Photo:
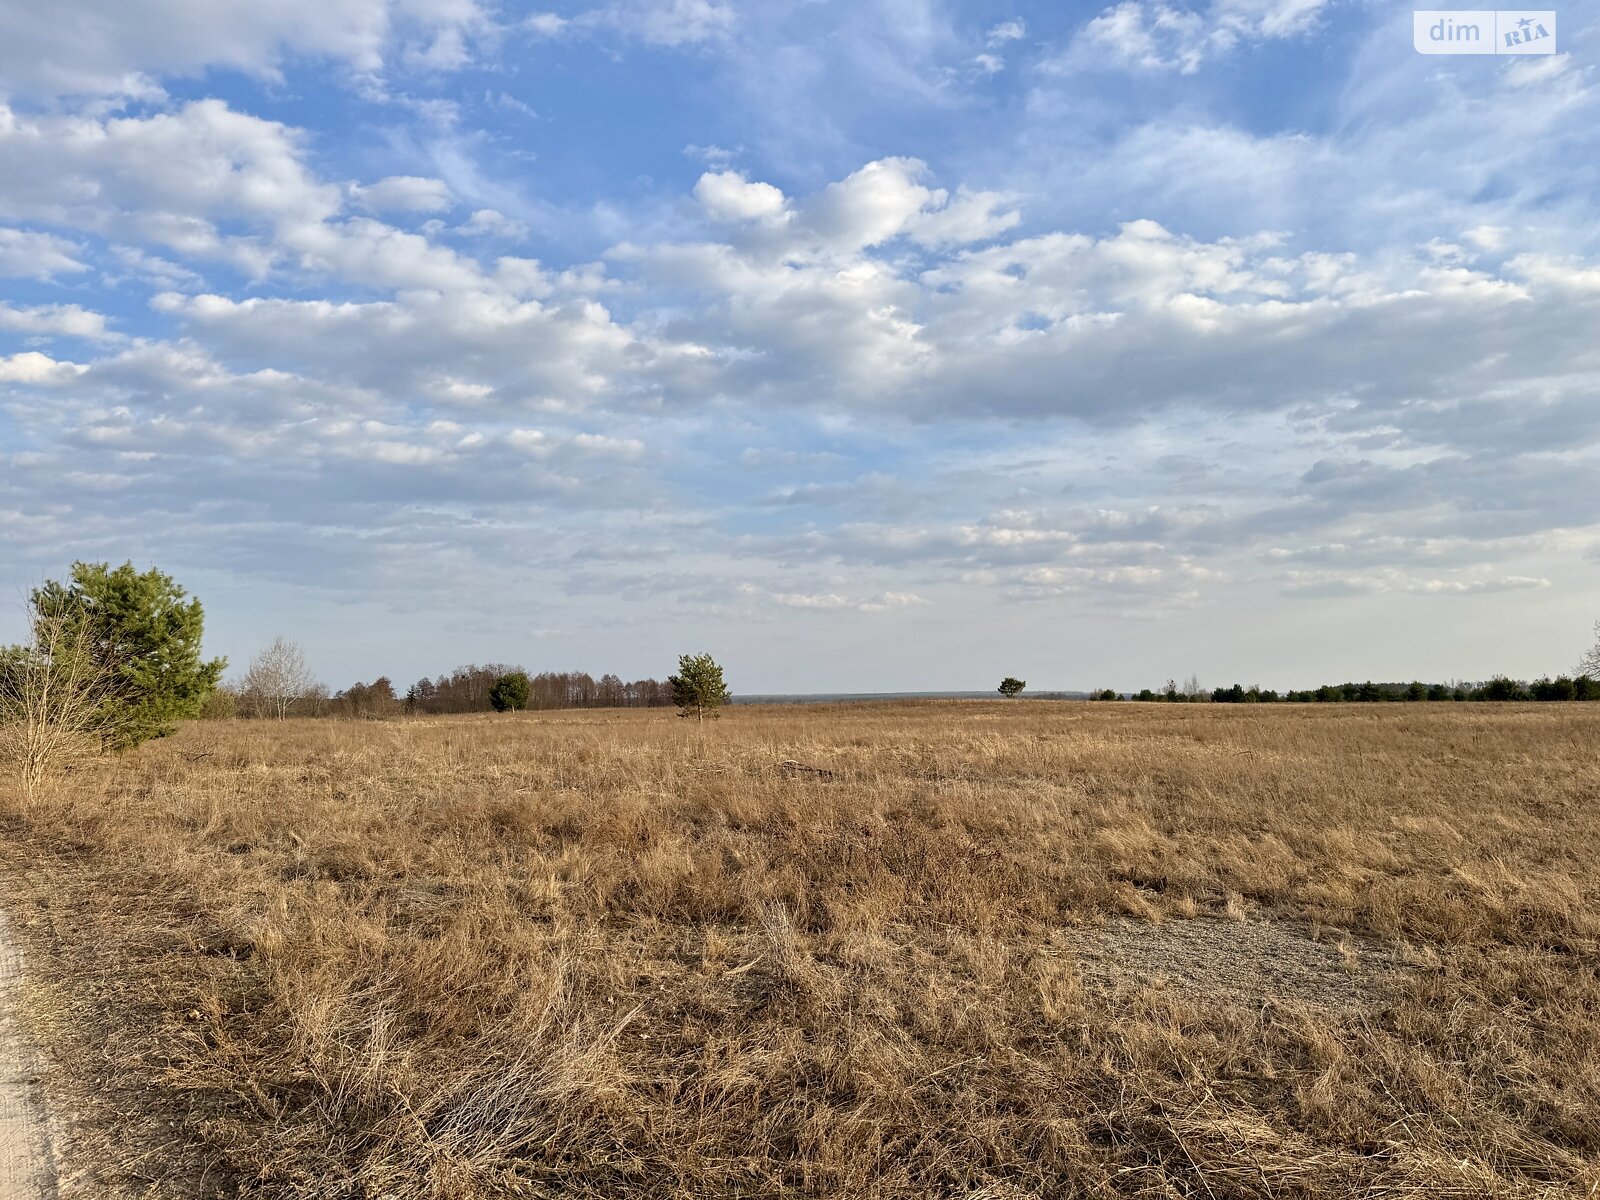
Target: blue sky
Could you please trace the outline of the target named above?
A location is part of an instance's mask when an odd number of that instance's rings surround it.
[[[1557,56],[1421,57],[1412,50],[1410,8],[1319,0],[1091,4],[661,0],[541,7],[477,0],[66,0],[47,6],[0,0],[0,570],[20,587],[85,558],[160,564],[207,601],[212,645],[239,666],[278,633],[296,637],[330,686],[387,673],[403,682],[474,659],[658,676],[687,648],[715,651],[738,691],[986,687],[1007,672],[1047,687],[1157,686],[1168,677],[1286,686],[1330,679],[1534,675],[1571,668],[1600,613],[1600,135],[1594,2],[1560,8]]]

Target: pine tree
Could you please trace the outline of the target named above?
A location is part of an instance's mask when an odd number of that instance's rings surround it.
[[[491,705],[496,712],[519,711],[527,708],[530,696],[530,679],[523,671],[513,671],[501,675],[496,679],[489,692],[489,698]]]
[[[191,599],[171,577],[155,569],[139,573],[129,561],[118,567],[80,562],[73,565],[70,586],[52,580],[33,592],[32,603],[40,617],[80,622],[99,662],[115,673],[117,688],[97,714],[96,725],[106,748],[125,748],[172,732],[178,720],[198,717],[205,700],[220,680],[226,659],[202,659],[203,609],[198,599]]]
[[[715,717],[720,706],[732,697],[725,684],[722,669],[709,654],[679,656],[679,673],[668,678],[674,702],[680,708],[680,716],[692,716],[703,721],[708,714]]]

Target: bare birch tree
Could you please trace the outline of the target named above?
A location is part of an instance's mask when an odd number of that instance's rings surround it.
[[[1593,679],[1600,679],[1600,621],[1595,625],[1596,642],[1584,655],[1577,666],[1577,674],[1581,676],[1587,676]]]
[[[287,717],[297,702],[312,694],[317,685],[307,664],[302,648],[292,640],[279,636],[252,660],[242,682],[243,695],[258,713],[281,720]]]
[[[75,610],[29,605],[27,644],[0,649],[0,755],[18,766],[25,797],[35,797],[52,766],[68,758],[97,751],[122,687],[117,664],[106,656],[90,624]]]

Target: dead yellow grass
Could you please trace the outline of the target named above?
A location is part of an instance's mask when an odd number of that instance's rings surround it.
[[[1600,710],[1580,705],[1220,708],[1024,702],[740,709],[703,728],[654,711],[354,723],[200,724],[127,757],[87,763],[0,828],[18,926],[56,966],[33,1014],[56,1048],[58,1092],[81,1107],[78,1195],[134,1183],[141,1194],[391,1198],[576,1197],[1547,1196],[1600,1189]],[[1105,985],[1106,933],[1216,917],[1330,949],[1351,973],[1352,1003],[1323,1005],[1315,953],[1281,996],[1268,961],[1225,989],[1175,963],[1177,986]],[[1080,929],[1097,939],[1093,977],[1072,949]]]

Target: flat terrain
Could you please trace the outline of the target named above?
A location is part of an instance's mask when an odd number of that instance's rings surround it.
[[[0,792],[0,894],[32,969],[25,1018],[51,1055],[46,1084],[64,1122],[62,1196],[539,1197],[1596,1196],[1600,1184],[1600,705],[1183,706],[1025,702],[742,708],[702,727],[656,710],[349,723],[201,723],[126,756],[81,763],[29,809]]]

